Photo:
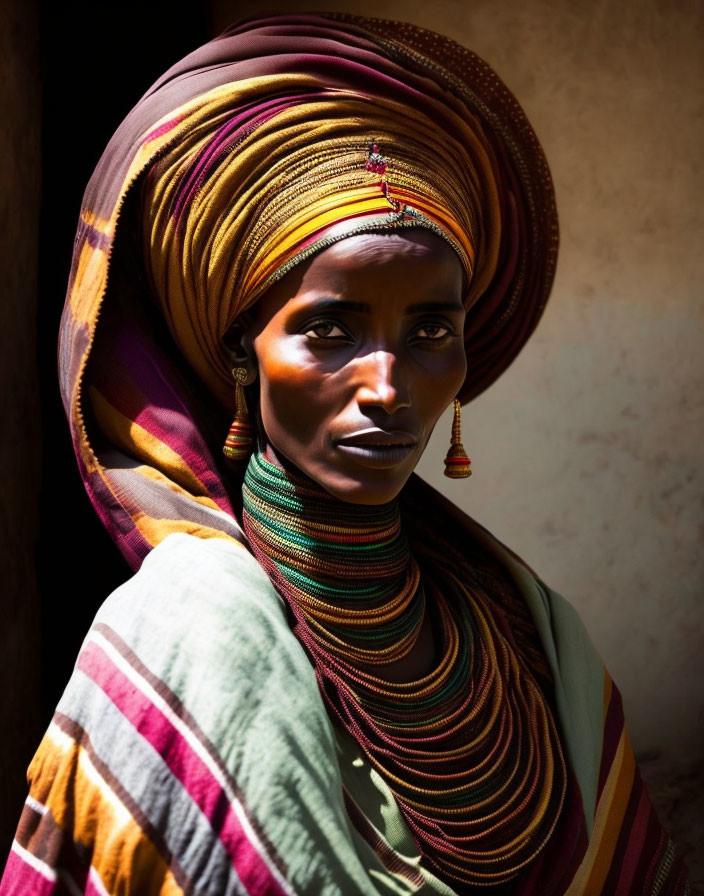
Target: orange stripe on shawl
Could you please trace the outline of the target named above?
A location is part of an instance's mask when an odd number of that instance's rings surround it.
[[[69,295],[68,304],[72,314],[78,320],[87,320],[91,319],[94,302],[94,295],[103,293],[107,280],[108,261],[106,252],[86,241],[78,250],[78,258],[75,262],[75,271],[73,285]],[[107,239],[107,232],[106,222],[101,222],[102,227],[96,228],[97,233],[104,233]],[[87,227],[94,226],[86,222]]]
[[[212,538],[217,538],[229,540],[240,546],[231,536],[221,530],[214,527],[210,527],[185,519],[171,519],[167,518],[159,519],[150,517],[145,514],[140,516],[135,516],[135,523],[137,528],[149,544],[154,546],[173,532],[179,532],[189,534],[203,539]]]
[[[68,734],[52,723],[49,727],[29,767],[30,796],[48,808],[59,827],[78,844],[91,845],[91,865],[98,874],[108,893],[122,892],[127,881],[140,880],[140,896],[183,896],[183,891],[154,845],[100,774],[84,749]]]
[[[145,465],[156,460],[159,465],[158,469],[167,475],[160,478],[174,491],[181,491],[199,498],[207,497],[207,488],[187,465],[183,458],[168,445],[134,421],[124,415],[109,402],[96,387],[90,387],[89,392],[95,414],[103,430],[115,444],[125,450],[132,456],[145,462]],[[206,498],[202,503],[216,510],[220,509],[212,499]]]

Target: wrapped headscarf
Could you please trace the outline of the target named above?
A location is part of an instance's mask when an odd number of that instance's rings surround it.
[[[464,402],[479,394],[510,364],[540,319],[553,281],[558,240],[553,186],[543,152],[520,106],[491,69],[474,54],[448,38],[406,23],[329,13],[246,18],[172,67],[144,96],[119,127],[102,157],[84,195],[60,337],[61,388],[81,472],[93,504],[133,568],[171,531],[207,536],[242,538],[216,456],[235,399],[230,360],[223,338],[234,321],[286,272],[318,250],[351,234],[422,227],[441,235],[455,250],[463,268],[468,375],[458,397]]]

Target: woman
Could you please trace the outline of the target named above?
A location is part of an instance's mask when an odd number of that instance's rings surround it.
[[[327,14],[246,19],[172,68],[141,100],[112,139],[85,192],[59,346],[62,389],[81,472],[95,508],[136,573],[101,605],[58,709],[28,771],[30,790],[3,878],[0,893],[387,893],[644,894],[689,892],[681,859],[657,821],[633,760],[618,695],[572,609],[489,534],[412,474],[440,414],[456,399],[447,473],[456,479],[470,473],[459,430],[459,405],[485,389],[511,362],[537,324],[553,281],[558,227],[549,171],[537,140],[516,101],[484,62],[445,37],[402,23]]]

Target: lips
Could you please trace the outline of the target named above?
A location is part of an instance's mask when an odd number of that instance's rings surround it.
[[[418,442],[418,438],[406,431],[386,431],[376,428],[372,428],[364,430],[357,431],[335,440],[336,444],[346,446],[380,447],[384,448],[397,447],[414,447]]]
[[[386,431],[375,428],[355,432],[335,440],[335,447],[349,458],[367,467],[375,469],[390,469],[403,463],[415,450],[418,444],[418,439],[410,433],[403,431]]]

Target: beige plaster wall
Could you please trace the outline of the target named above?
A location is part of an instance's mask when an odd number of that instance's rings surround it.
[[[454,7],[455,36],[491,62],[522,102],[546,150],[555,180],[563,237],[552,301],[533,339],[507,374],[465,411],[466,444],[474,463],[474,477],[461,487],[440,486],[531,563],[551,585],[564,593],[578,608],[622,691],[637,751],[702,754],[704,701],[702,684],[703,613],[704,357],[704,267],[702,211],[704,4],[626,2],[577,5],[565,2],[483,3]],[[444,441],[439,438],[421,470],[441,486],[437,472]]]
[[[474,476],[458,484],[442,477],[442,459],[449,441],[450,417],[440,422],[419,471],[526,559],[548,583],[568,597],[579,610],[623,694],[634,746],[659,792],[661,814],[683,846],[697,843],[690,821],[701,815],[704,711],[704,552],[704,336],[703,167],[704,143],[704,3],[692,1],[635,0],[575,3],[571,0],[456,0],[376,2],[369,0],[270,4],[269,9],[338,9],[412,21],[449,34],[487,60],[520,99],[543,145],[553,171],[561,222],[561,253],[551,303],[531,342],[497,384],[463,411],[465,444],[473,460]],[[258,7],[219,0],[213,5],[216,29]]]

